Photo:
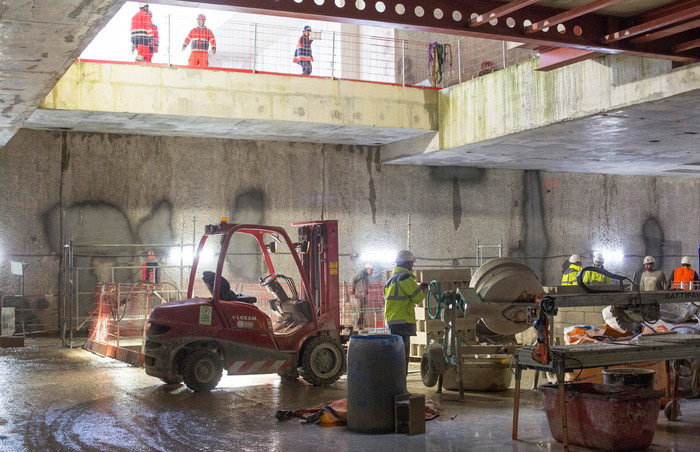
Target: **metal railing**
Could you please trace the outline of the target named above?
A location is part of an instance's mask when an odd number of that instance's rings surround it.
[[[440,64],[433,64],[436,55],[431,55],[431,43],[411,40],[344,32],[330,29],[315,29],[312,33],[313,70],[311,76],[402,85],[445,88],[524,61],[537,55],[530,51],[514,48],[512,44],[501,41],[444,36],[447,42],[440,42]],[[210,27],[216,39],[216,54],[209,52],[209,69],[288,75],[301,74],[301,69],[292,59],[301,34],[300,28],[276,25],[226,20]],[[193,13],[153,17],[153,22],[158,26],[159,42],[158,51],[153,56],[152,63],[139,63],[135,62],[137,53],[130,53],[131,45],[129,30],[107,26],[96,38],[94,46],[90,46],[81,54],[80,60],[103,62],[124,62],[181,67],[187,66],[190,49],[182,50],[185,38],[193,27]],[[96,50],[98,42],[110,42],[110,52]],[[328,24],[329,28],[336,24]]]

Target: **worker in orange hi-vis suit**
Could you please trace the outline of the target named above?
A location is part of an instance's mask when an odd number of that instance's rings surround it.
[[[159,40],[158,27],[153,23],[153,36],[149,45],[147,51],[144,56],[144,61],[151,64],[154,53],[157,53],[159,48]]]
[[[136,49],[137,53],[136,62],[142,62],[147,61],[147,58],[152,58],[152,54],[149,48],[153,39],[153,31],[152,16],[147,3],[139,3],[139,11],[132,17],[131,26],[131,32],[132,54]]]
[[[183,52],[191,41],[191,52],[188,64],[191,67],[208,67],[208,50],[211,46],[212,54],[216,54],[216,42],[213,33],[205,25],[206,18],[202,13],[197,16],[198,27],[192,29],[183,44],[182,48]]]

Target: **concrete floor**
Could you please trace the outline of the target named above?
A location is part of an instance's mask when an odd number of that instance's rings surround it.
[[[389,434],[367,435],[348,432],[345,427],[320,428],[316,425],[299,423],[298,419],[279,421],[274,418],[275,410],[309,408],[319,403],[345,397],[345,378],[328,388],[313,387],[302,381],[284,385],[276,375],[249,377],[224,377],[218,388],[210,393],[193,393],[182,385],[168,386],[149,376],[141,369],[79,349],[64,349],[56,339],[28,339],[24,348],[0,349],[0,380],[3,384],[0,400],[0,451],[109,451],[113,450],[154,451],[236,450],[253,451],[496,451],[510,450],[520,452],[564,449],[551,437],[539,393],[527,389],[522,395],[519,441],[511,441],[513,390],[497,393],[467,393],[463,402],[452,400],[457,394],[449,392],[442,397],[422,386],[418,372],[408,375],[409,392],[422,393],[441,404],[441,416],[426,423],[426,434],[414,436]],[[669,422],[661,413],[651,451],[687,451],[700,449],[700,400],[681,400],[682,417],[676,422]],[[587,449],[572,447],[572,451]]]

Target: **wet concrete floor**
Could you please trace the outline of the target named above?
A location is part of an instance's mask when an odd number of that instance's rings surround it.
[[[279,422],[275,417],[276,410],[294,410],[345,397],[345,378],[327,388],[312,387],[301,380],[294,383],[282,383],[276,375],[248,377],[223,377],[221,384],[211,393],[193,393],[183,385],[165,385],[139,368],[80,349],[63,348],[57,339],[27,339],[25,347],[0,349],[0,451],[334,451],[524,451],[564,450],[550,435],[540,393],[529,390],[522,391],[519,441],[511,440],[513,390],[496,393],[466,393],[463,401],[454,400],[458,394],[449,391],[442,396],[423,386],[417,372],[408,376],[408,391],[423,394],[439,403],[442,415],[426,423],[426,434],[413,436],[398,434],[367,435],[349,432],[345,427],[323,427],[300,423],[298,418]],[[700,451],[700,400],[681,400],[682,415],[677,422],[667,421],[661,411],[651,451]],[[572,451],[588,450],[571,446]],[[523,387],[531,385],[523,379]]]

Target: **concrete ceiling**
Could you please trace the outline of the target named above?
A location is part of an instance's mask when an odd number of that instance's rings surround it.
[[[54,0],[38,1],[0,0],[0,147],[5,145],[20,128],[72,63],[123,4],[125,0]]]
[[[391,163],[416,165],[522,169],[540,169],[555,171],[634,175],[700,177],[700,89],[688,93],[584,118],[555,124],[468,145],[395,159]]]
[[[421,165],[446,165],[571,171],[573,167],[581,171],[608,173],[700,176],[700,155],[697,137],[700,114],[700,92],[696,92],[575,121],[566,122],[468,146],[409,157],[394,162]],[[0,146],[4,146],[32,114],[60,77],[91,40],[123,4],[125,0],[55,0],[40,2],[23,2],[0,0],[0,111]],[[246,124],[251,134],[241,133],[239,128],[225,138],[258,139],[263,129],[268,140],[297,141],[299,129],[294,134],[286,133],[284,127],[271,127],[265,124]],[[322,142],[356,144],[358,133],[367,133],[366,129],[357,131],[345,128],[341,131],[330,129],[324,130],[314,129],[314,141]],[[183,118],[183,122],[172,126],[191,136],[212,136],[211,132],[192,118]],[[76,117],[68,115],[64,124],[54,122],[44,127],[56,129],[106,131],[99,121],[92,125],[76,126]],[[667,1],[627,1],[618,2],[618,10],[611,9],[608,14],[638,13],[639,8],[625,10],[624,6],[644,4],[647,9],[670,3]],[[392,131],[372,138],[371,144],[378,145],[390,140],[415,138],[415,131],[407,131],[406,136],[399,137]],[[570,9],[589,0],[542,1],[551,6]],[[134,133],[130,127],[120,125],[117,119],[108,131]],[[683,171],[669,172],[669,162],[686,165]],[[162,123],[172,123],[173,118],[153,118]],[[199,2],[184,2],[192,6],[203,4]],[[184,4],[170,1],[161,3]]]

